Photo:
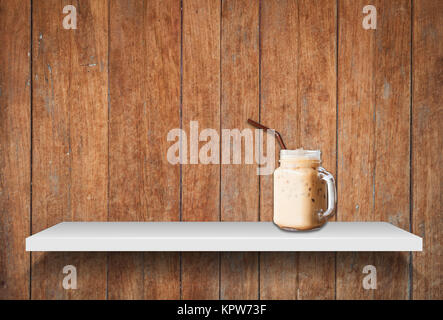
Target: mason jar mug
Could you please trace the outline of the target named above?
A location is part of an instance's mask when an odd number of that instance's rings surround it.
[[[299,149],[295,150],[280,150],[280,165],[274,172],[274,223],[282,229],[291,230],[309,230],[321,228],[333,214],[336,204],[336,188],[334,178],[331,174],[321,167],[321,152],[318,150],[308,150]]]

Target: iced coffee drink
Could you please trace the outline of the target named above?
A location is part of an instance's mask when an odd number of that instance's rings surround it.
[[[335,195],[335,183],[332,175],[321,167],[321,152],[318,150],[308,150],[298,149],[296,150],[281,150],[280,155],[280,167],[275,170],[274,175],[274,223],[281,228],[289,230],[309,230],[319,228],[324,225],[335,209],[336,196]]]

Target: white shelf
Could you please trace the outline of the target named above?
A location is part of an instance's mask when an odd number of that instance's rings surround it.
[[[417,236],[385,222],[329,222],[321,230],[305,232],[294,232],[284,231],[278,228],[271,222],[63,222],[26,238],[26,251],[188,251],[422,251],[422,239]]]

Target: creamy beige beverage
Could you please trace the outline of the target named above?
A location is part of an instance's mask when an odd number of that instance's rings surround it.
[[[321,153],[317,150],[308,150],[298,149],[296,150],[281,150],[280,155],[280,167],[275,170],[274,175],[274,221],[280,228],[292,230],[308,230],[318,228],[325,224],[328,218],[332,213],[335,207],[335,183],[331,174],[321,167]]]

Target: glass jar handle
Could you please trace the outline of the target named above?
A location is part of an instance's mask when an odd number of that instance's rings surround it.
[[[327,186],[328,194],[328,206],[326,212],[322,213],[321,212],[319,213],[320,219],[328,219],[333,213],[336,206],[337,199],[336,194],[336,186],[335,181],[333,175],[324,169],[325,168],[319,167],[321,168],[318,168],[319,173],[319,177],[326,182]]]

